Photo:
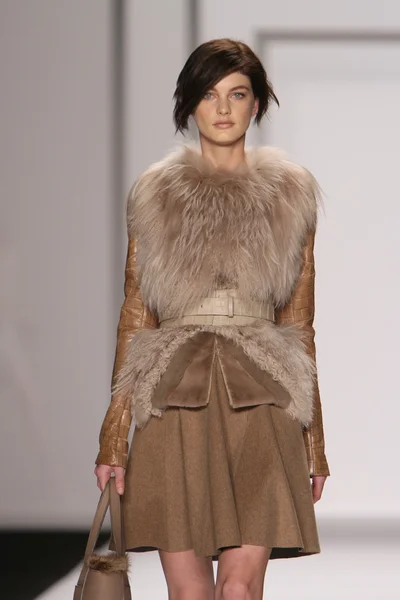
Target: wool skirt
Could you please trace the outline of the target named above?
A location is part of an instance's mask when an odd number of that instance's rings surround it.
[[[198,334],[187,349],[181,348],[180,354],[167,370],[155,395],[158,405],[165,408],[161,417],[152,416],[143,428],[134,430],[125,477],[125,490],[122,500],[126,551],[139,552],[161,549],[172,553],[192,549],[196,556],[216,559],[224,549],[249,544],[271,548],[271,559],[295,557],[319,553],[320,548],[306,454],[300,422],[292,418],[284,409],[286,397],[267,383],[260,388],[265,373],[257,373],[244,356],[242,362],[233,346],[226,346],[218,334],[205,332]],[[196,405],[191,394],[191,380],[195,396],[205,389],[204,400]],[[211,347],[213,356],[222,357],[221,349],[225,350],[225,360],[208,360]],[[239,389],[247,401],[241,403]],[[231,371],[232,378],[227,378],[227,369]],[[207,378],[201,369],[210,371]]]

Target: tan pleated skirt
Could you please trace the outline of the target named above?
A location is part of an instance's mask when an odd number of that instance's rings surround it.
[[[216,561],[222,549],[248,544],[272,548],[271,558],[287,558],[319,553],[320,548],[305,449],[300,422],[292,419],[281,406],[265,403],[234,408],[230,402],[226,381],[219,360],[212,362],[207,404],[198,407],[168,406],[161,418],[152,416],[143,429],[136,429],[133,436],[125,478],[125,492],[122,499],[126,544],[127,550],[139,552],[159,549],[176,552],[193,549],[197,556],[210,557]]]

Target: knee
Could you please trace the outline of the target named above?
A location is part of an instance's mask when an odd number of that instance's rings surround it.
[[[186,586],[168,586],[168,594],[169,600],[214,600],[214,588],[206,584],[189,584]]]
[[[250,587],[245,582],[232,579],[227,579],[223,584],[221,590],[221,600],[251,600],[252,597]]]

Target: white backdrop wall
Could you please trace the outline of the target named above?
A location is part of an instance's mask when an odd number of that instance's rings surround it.
[[[92,473],[100,420],[107,402],[113,343],[110,317],[113,308],[112,275],[113,166],[112,5],[106,0],[56,2],[45,0],[30,2],[4,0],[0,3],[1,137],[1,259],[2,275],[0,352],[1,372],[0,468],[2,479],[0,499],[0,527],[72,526],[85,522],[92,515],[98,493]]]
[[[126,195],[137,176],[153,162],[161,158],[179,136],[174,139],[174,128],[172,120],[173,103],[172,98],[175,88],[176,80],[186,58],[190,44],[190,3],[185,0],[171,0],[167,2],[156,0],[137,1],[133,0],[125,0],[124,8],[124,102],[126,109],[124,115],[124,178],[123,182]],[[125,240],[121,247],[125,256]]]
[[[322,501],[315,506],[319,515],[358,517],[399,517],[399,502],[397,424],[400,416],[397,388],[398,337],[400,333],[400,320],[397,309],[400,299],[398,272],[400,208],[397,190],[397,166],[400,156],[397,139],[400,128],[400,7],[396,1],[361,3],[357,0],[341,0],[331,3],[314,0],[294,1],[251,0],[243,2],[205,0],[199,3],[200,29],[199,41],[225,36],[241,39],[257,49],[266,67],[281,103],[280,111],[272,110],[270,119],[258,133],[254,128],[249,143],[269,143],[285,148],[291,156],[311,169],[323,188],[326,212],[321,213],[316,244],[316,340],[327,454],[331,470]]]

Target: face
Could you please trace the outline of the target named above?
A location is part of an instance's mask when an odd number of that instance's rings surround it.
[[[245,135],[253,116],[257,115],[258,107],[258,100],[254,96],[249,77],[241,73],[232,73],[221,80],[211,89],[207,90],[194,112],[193,116],[199,130],[200,135],[213,143],[220,145],[231,145]]]

